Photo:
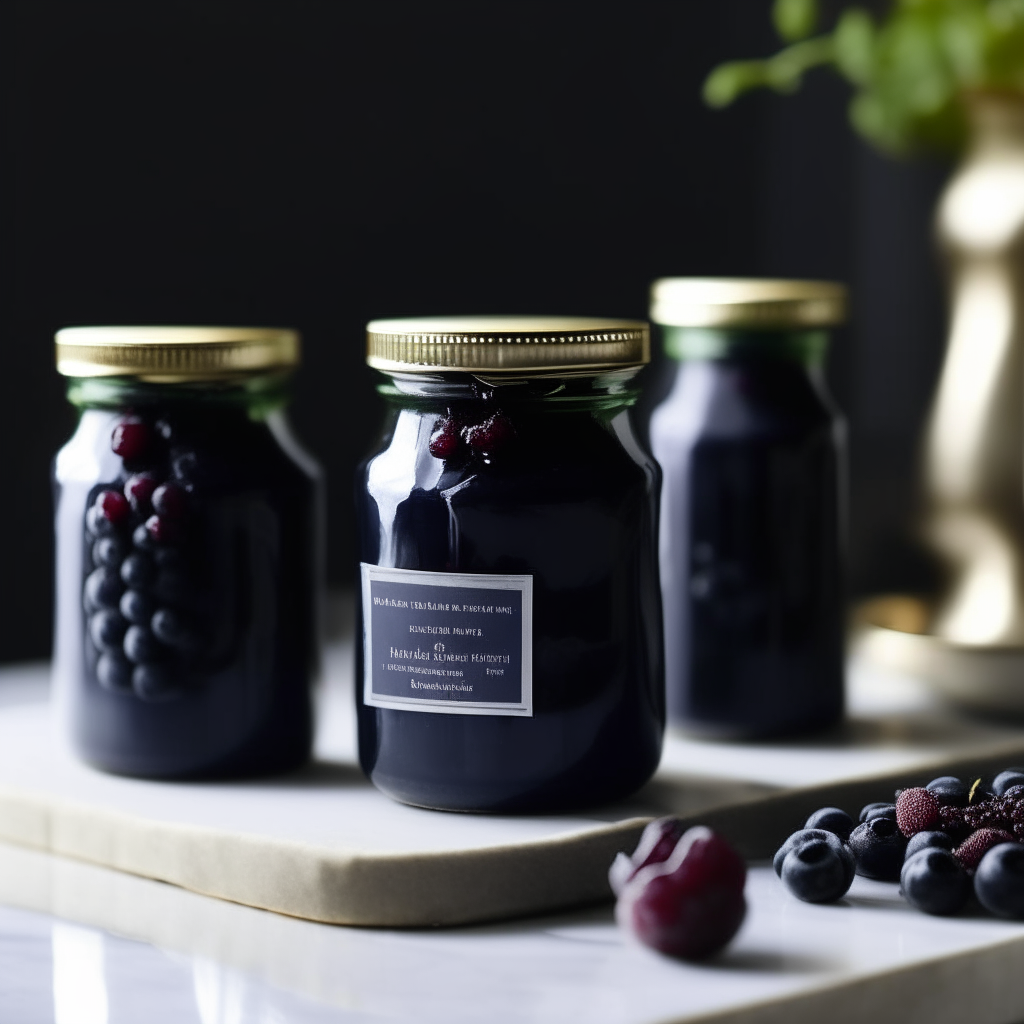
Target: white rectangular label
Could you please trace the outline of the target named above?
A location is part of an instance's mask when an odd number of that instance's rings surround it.
[[[451,714],[533,716],[532,687],[532,576],[516,575],[445,573],[378,567],[361,562],[364,645],[364,702],[370,706]]]

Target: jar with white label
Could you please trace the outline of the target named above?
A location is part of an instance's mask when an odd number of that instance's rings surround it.
[[[661,618],[657,563],[658,468],[635,434],[630,411],[637,395],[633,377],[650,356],[647,324],[603,319],[480,317],[376,321],[368,326],[368,363],[386,375],[379,387],[389,406],[382,446],[358,469],[356,491],[360,532],[360,644],[357,693],[360,760],[365,773],[383,792],[406,803],[448,810],[525,812],[589,807],[629,795],[651,777],[660,757],[664,718]]]

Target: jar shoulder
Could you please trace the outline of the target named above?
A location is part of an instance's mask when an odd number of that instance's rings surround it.
[[[459,486],[504,492],[519,502],[541,502],[558,499],[570,490],[606,491],[613,480],[619,487],[635,485],[650,488],[658,478],[657,463],[641,441],[626,408],[602,419],[585,413],[521,417],[515,420],[515,432],[495,452],[477,451],[464,442],[445,458],[431,452],[438,415],[405,409],[398,413],[379,447],[359,464],[356,475],[357,497],[360,493],[402,495],[417,491],[442,493]]]
[[[692,443],[702,438],[747,439],[796,436],[833,428],[841,417],[820,376],[798,364],[740,364],[710,361],[681,363],[672,391],[652,413],[650,431],[655,457],[664,446],[680,443]]]

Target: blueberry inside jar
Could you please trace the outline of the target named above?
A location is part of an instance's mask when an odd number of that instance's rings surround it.
[[[385,376],[378,388],[389,406],[381,447],[357,471],[356,499],[360,532],[360,632],[356,695],[361,765],[376,786],[397,800],[434,809],[515,813],[578,809],[626,797],[649,778],[659,761],[664,723],[661,620],[656,541],[659,472],[634,432],[630,413],[637,394],[632,379],[649,356],[648,326],[637,322],[562,318],[450,318],[372,322],[368,329],[368,362]]]
[[[57,367],[68,379],[68,398],[80,413],[77,430],[55,459],[57,578],[55,658],[58,695],[74,748],[85,761],[111,772],[154,778],[243,776],[287,770],[308,759],[312,737],[311,685],[317,666],[317,641],[321,474],[314,460],[299,447],[285,416],[290,376],[298,361],[298,337],[291,331],[231,328],[125,328],[69,328],[57,334]]]

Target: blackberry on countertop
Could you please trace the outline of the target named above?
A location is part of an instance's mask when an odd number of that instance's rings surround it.
[[[973,803],[964,808],[944,807],[940,808],[940,827],[945,831],[976,831],[980,829],[999,829],[1011,832],[1019,838],[1024,838],[1024,788],[1019,789],[1014,785],[1003,796],[994,796],[979,803]]]
[[[952,852],[955,857],[966,870],[972,871],[976,868],[983,857],[990,849],[999,844],[1014,841],[1014,836],[1005,830],[996,828],[982,828],[973,833]]]
[[[920,832],[932,829],[939,823],[941,805],[936,795],[925,788],[913,787],[902,791],[896,803],[896,820],[901,833],[908,838]]]

